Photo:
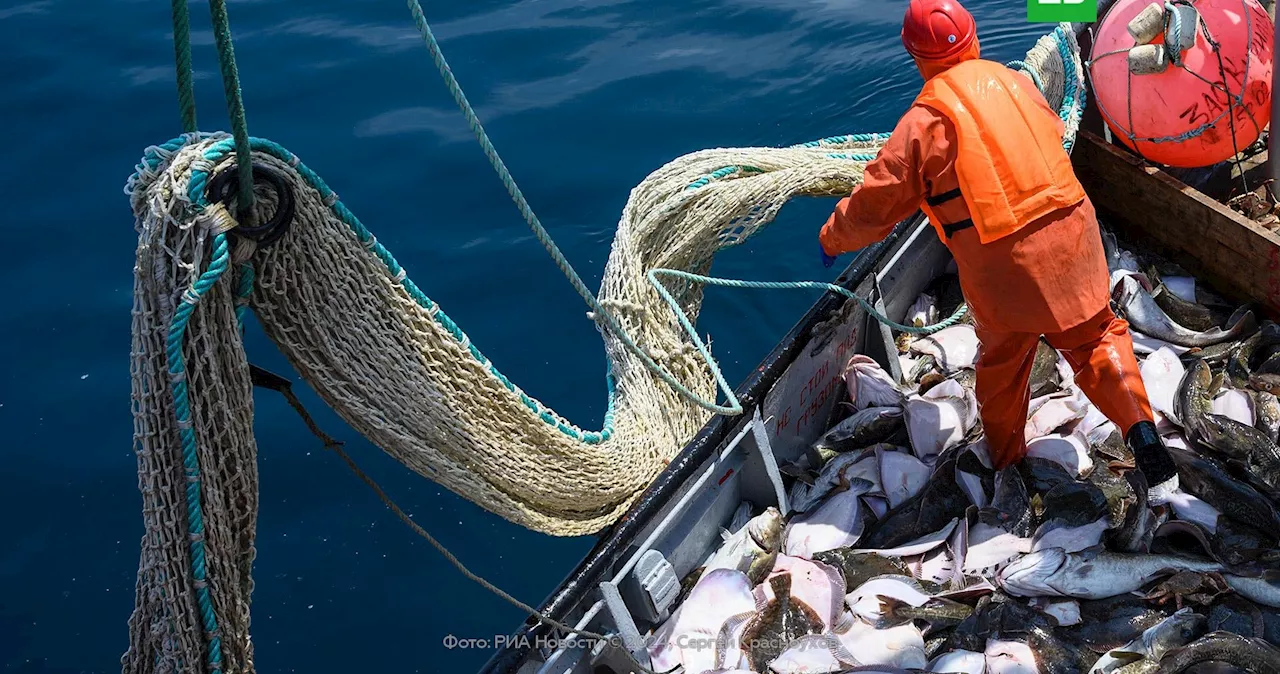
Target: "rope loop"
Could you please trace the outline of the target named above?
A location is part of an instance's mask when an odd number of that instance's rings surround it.
[[[282,173],[263,163],[253,163],[251,172],[253,179],[267,186],[276,194],[276,207],[270,218],[260,225],[246,225],[243,216],[248,214],[242,209],[237,210],[242,216],[223,231],[231,231],[234,235],[255,240],[259,249],[265,249],[282,237],[295,218],[296,200],[291,185]],[[223,211],[229,214],[233,201],[237,203],[244,190],[240,188],[242,175],[237,165],[233,171],[230,167],[215,174],[207,183],[206,196],[213,208],[221,207]],[[255,184],[250,183],[250,192]]]

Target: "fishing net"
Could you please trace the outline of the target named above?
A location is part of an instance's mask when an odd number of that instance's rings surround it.
[[[281,238],[267,247],[227,233],[234,223],[225,207],[206,198],[209,181],[236,161],[227,134],[189,134],[149,150],[126,187],[138,223],[131,362],[136,449],[145,528],[125,672],[253,671],[253,655],[248,628],[258,489],[250,370],[242,339],[242,323],[249,309],[306,383],[351,426],[407,467],[499,515],[541,533],[566,536],[596,532],[622,515],[665,464],[706,422],[711,413],[679,395],[609,330],[601,329],[609,365],[609,408],[602,431],[584,431],[558,416],[504,377],[312,170],[270,140],[253,140],[254,162],[284,176],[297,213]],[[712,373],[645,275],[653,267],[705,272],[717,250],[741,243],[770,222],[792,196],[839,196],[851,191],[886,136],[862,133],[782,148],[710,149],[680,157],[649,175],[633,190],[622,214],[599,294],[601,304],[649,355],[690,391],[704,399],[716,396]],[[1052,104],[1061,106],[1072,139],[1082,107],[1078,47],[1065,23],[1029,51],[1025,67],[1037,73]],[[687,316],[697,318],[702,286],[683,280],[666,286]],[[281,199],[276,187],[257,185],[254,223],[270,220]]]

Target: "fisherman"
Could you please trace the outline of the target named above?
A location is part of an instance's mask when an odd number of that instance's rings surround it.
[[[1030,399],[1029,380],[1040,336],[1062,353],[1075,371],[1075,382],[1095,406],[1119,428],[1149,486],[1152,505],[1164,503],[1178,487],[1177,469],[1157,432],[1126,322],[1110,309],[1109,275],[1095,210],[1073,170],[1062,144],[1064,125],[1028,76],[981,57],[974,17],[955,0],[910,0],[902,30],[902,41],[926,83],[873,162],[867,163],[862,184],[840,201],[820,232],[822,261],[827,268],[843,253],[859,250],[879,240],[918,208],[922,208],[957,262],[960,282],[982,348],[976,367],[975,390],[992,462],[997,469],[1020,463],[1027,453],[1024,431]]]

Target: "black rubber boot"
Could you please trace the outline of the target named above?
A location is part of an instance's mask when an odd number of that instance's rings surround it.
[[[1142,421],[1131,427],[1125,439],[1128,447],[1134,454],[1138,469],[1142,472],[1149,486],[1153,488],[1163,484],[1177,476],[1177,468],[1162,440],[1157,433],[1154,423],[1149,421]]]

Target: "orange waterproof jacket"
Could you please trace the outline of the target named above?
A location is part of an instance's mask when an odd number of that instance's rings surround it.
[[[940,235],[958,264],[960,280],[974,318],[989,330],[1041,333],[1064,331],[1098,314],[1109,302],[1107,270],[1094,210],[1086,196],[1073,205],[1046,213],[1010,234],[984,245],[974,226],[958,230],[948,239],[944,230]],[[839,203],[819,234],[824,250],[832,256],[858,250],[885,237],[897,223],[925,205],[925,198],[944,195],[961,187],[957,167],[960,155],[957,125],[933,108],[917,103],[908,109],[875,160],[866,166],[863,183]],[[1028,77],[1011,71],[1027,100],[1050,123],[1050,141],[1060,145],[1064,126]],[[965,199],[951,199],[928,207],[934,223],[959,223],[971,218]]]
[[[1010,234],[1050,212],[1075,205],[1085,198],[1084,190],[1074,174],[1069,156],[1062,147],[1059,118],[1044,114],[1044,107],[1034,99],[1044,100],[1036,88],[1025,88],[1017,80],[1027,81],[1006,66],[992,61],[973,59],[958,64],[929,79],[914,102],[942,113],[956,128],[958,144],[956,162],[959,191],[927,197],[923,208],[944,239],[960,226],[975,226],[980,240],[985,244]],[[962,197],[972,220],[961,224],[939,220],[931,206]]]

